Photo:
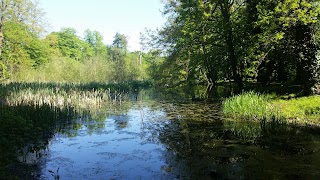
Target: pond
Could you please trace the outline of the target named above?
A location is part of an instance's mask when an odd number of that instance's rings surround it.
[[[53,135],[42,149],[24,154],[19,160],[31,168],[25,168],[33,179],[320,179],[320,129],[313,127],[300,127],[277,122],[263,123],[241,122],[224,119],[221,114],[219,104],[207,102],[174,102],[154,100],[150,98],[136,98],[135,100],[118,103],[100,112],[96,112],[92,115],[83,115],[57,125]]]

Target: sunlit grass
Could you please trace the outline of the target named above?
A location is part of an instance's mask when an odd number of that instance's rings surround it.
[[[250,91],[252,92],[246,92],[239,95],[228,98],[223,102],[223,112],[227,117],[231,117],[235,119],[244,120],[249,120],[258,121],[264,119],[264,120],[279,119],[285,119],[289,122],[294,122],[300,124],[320,124],[320,96],[317,95],[313,96],[297,98],[292,98],[288,100],[274,99],[270,96],[257,93]]]
[[[300,122],[302,123],[313,124],[319,124],[320,122],[320,97],[319,95],[315,95],[313,96],[304,97],[298,98],[294,98],[287,100],[279,99],[281,100],[276,100],[272,101],[272,105],[277,109],[279,109],[282,115],[287,119]]]
[[[268,96],[251,91],[249,92],[243,93],[239,95],[234,96],[227,99],[223,102],[223,110],[224,114],[230,117],[233,117],[241,119],[246,119],[257,120],[267,116],[271,116],[272,114],[270,106],[270,97],[268,97]]]

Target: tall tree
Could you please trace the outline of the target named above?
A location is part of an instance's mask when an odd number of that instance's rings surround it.
[[[113,44],[112,42],[112,47],[120,49],[125,52],[127,51],[127,46],[128,42],[126,36],[123,34],[121,34],[117,32],[115,36],[114,37]]]
[[[114,62],[115,76],[115,81],[122,81],[127,79],[127,65],[128,63],[126,62],[127,48],[127,40],[125,35],[118,33],[116,33],[112,44],[109,48],[108,52],[110,52],[110,57],[113,62]]]
[[[32,32],[38,35],[39,33],[43,31],[43,26],[44,22],[42,16],[43,18],[44,14],[42,10],[38,5],[38,1],[34,0],[0,0],[0,58],[2,53],[4,34],[3,34],[5,27],[5,23],[10,21],[12,22],[25,24],[27,29]]]
[[[92,56],[93,54],[93,50],[88,43],[87,43],[79,38],[76,34],[77,33],[75,29],[71,28],[64,28],[59,32],[52,33],[57,35],[58,37],[58,46],[62,55],[78,61],[83,59],[83,58]]]
[[[290,82],[294,79],[300,80],[306,93],[310,92],[311,87],[314,83],[315,70],[317,60],[316,56],[317,50],[314,37],[315,33],[315,24],[318,20],[319,12],[319,3],[314,1],[300,0],[286,0],[282,1],[272,0],[212,0],[208,1],[196,0],[189,1],[175,0],[167,0],[164,13],[169,17],[166,25],[159,33],[159,42],[165,49],[168,56],[162,65],[164,69],[164,78],[174,78],[188,83],[194,79],[200,80],[204,76],[208,84],[214,84],[218,79],[232,78],[240,91],[243,87],[243,80],[252,79],[267,82]]]
[[[224,21],[224,38],[226,42],[229,59],[234,79],[236,82],[239,89],[240,91],[243,87],[243,85],[242,78],[239,71],[239,64],[236,54],[236,48],[234,43],[234,39],[232,22],[231,18],[232,8],[234,8],[236,1],[222,0],[220,0],[218,3],[220,7],[221,13],[223,17]]]
[[[311,91],[311,87],[315,84],[315,72],[317,61],[316,55],[317,53],[317,49],[314,37],[315,33],[315,25],[318,21],[319,12],[319,3],[305,0],[291,0],[277,1],[262,1],[257,5],[259,13],[259,18],[257,23],[262,30],[260,37],[265,46],[269,46],[271,50],[268,56],[272,61],[277,62],[278,75],[281,79],[281,72],[286,68],[287,64],[296,68],[289,68],[294,69],[296,82],[303,85],[304,93],[308,95]],[[282,62],[287,58],[279,58],[285,51],[287,57],[292,57],[285,62]],[[284,46],[284,51],[281,52],[276,52],[280,45]],[[276,61],[273,59],[279,59]]]
[[[9,4],[9,0],[1,0],[0,3],[0,59],[1,57],[2,52],[3,38],[3,31],[4,27],[3,26],[6,19],[6,17],[8,9]]]
[[[39,8],[37,0],[0,0],[0,71],[2,71],[1,76],[2,78],[6,78],[6,71],[8,70],[12,72],[14,67],[16,67],[18,61],[20,63],[35,62],[40,63],[46,61],[45,53],[42,44],[38,40],[39,36],[43,29],[43,12],[41,8]],[[21,57],[19,56],[25,57],[18,60],[12,60],[14,56]],[[13,34],[14,31],[18,34]],[[36,58],[32,61],[31,58]],[[25,62],[21,61],[25,59]]]
[[[107,49],[103,42],[103,38],[102,34],[97,31],[91,31],[90,29],[86,29],[84,33],[84,38],[85,42],[87,42],[93,49],[95,56],[101,56],[105,58],[106,58],[107,54]]]
[[[243,1],[214,0],[210,1],[184,1],[176,0],[174,1],[167,1],[165,12],[169,18],[167,25],[160,33],[161,43],[168,44],[170,50],[168,59],[180,59],[179,64],[186,68],[179,72],[184,72],[185,78],[188,82],[193,79],[197,79],[204,76],[208,84],[213,84],[220,78],[229,77],[234,79],[240,90],[243,85],[241,75],[241,71],[239,59],[240,54],[245,54],[237,52],[243,50],[238,46],[243,46],[243,43],[238,41],[238,45],[235,40],[236,36],[234,31],[239,24],[235,24],[236,18],[243,18],[240,16],[235,16],[243,6]],[[176,70],[179,71],[179,66],[176,66]],[[231,68],[231,74],[229,71]]]

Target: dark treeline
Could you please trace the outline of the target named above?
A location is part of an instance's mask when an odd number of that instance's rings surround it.
[[[165,4],[164,14],[168,17],[168,21],[162,29],[158,31],[156,45],[166,50],[167,57],[159,68],[162,75],[162,81],[177,85],[182,83],[191,85],[201,83],[216,84],[217,82],[229,80],[233,81],[239,91],[244,88],[244,83],[249,81],[258,82],[263,84],[276,83],[301,85],[305,95],[317,90],[315,85],[319,74],[319,61],[317,57],[319,40],[319,5],[318,1],[298,0],[239,0],[189,0],[185,1],[179,0],[168,0]]]

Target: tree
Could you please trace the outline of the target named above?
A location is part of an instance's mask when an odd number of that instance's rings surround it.
[[[109,49],[108,52],[110,52],[110,57],[113,62],[114,62],[115,78],[114,80],[117,81],[123,81],[127,79],[128,73],[127,67],[128,63],[126,62],[127,48],[127,40],[125,35],[118,33],[115,34],[112,45],[107,49]]]
[[[43,13],[42,9],[38,7],[38,3],[37,1],[29,0],[0,0],[0,58],[2,52],[4,36],[5,24],[7,22],[23,23],[28,30],[38,35],[39,33],[43,31],[43,23],[42,19]]]
[[[260,41],[264,42],[265,46],[270,47],[271,50],[267,58],[274,58],[278,59],[282,52],[277,52],[278,48],[282,46],[287,57],[291,57],[291,59],[284,63],[282,59],[277,60],[278,77],[282,78],[281,72],[285,69],[289,69],[295,73],[295,82],[303,85],[304,93],[308,95],[311,91],[311,87],[315,84],[315,79],[317,59],[316,57],[317,49],[314,37],[315,33],[315,25],[318,21],[319,9],[318,3],[305,0],[286,0],[284,1],[263,1],[258,4],[259,18],[257,22],[262,31],[260,37]],[[289,65],[292,68],[285,68]]]
[[[117,48],[121,50],[125,53],[126,53],[127,49],[127,44],[128,44],[126,36],[117,32],[115,36],[114,35],[114,39],[112,45],[113,48]]]
[[[231,14],[236,14],[239,9],[243,8],[240,1],[228,1],[224,0],[216,1],[184,1],[177,0],[173,1],[167,1],[165,14],[169,14],[169,19],[166,27],[160,31],[159,36],[161,38],[160,43],[169,44],[169,60],[175,59],[179,62],[170,64],[176,64],[176,71],[181,73],[177,76],[186,82],[195,81],[202,81],[198,78],[204,77],[208,84],[215,84],[221,78],[227,77],[235,79],[239,89],[243,87],[239,66],[242,64],[238,61],[240,53],[235,51],[241,50],[235,42],[235,21]],[[230,67],[233,73],[228,73]]]
[[[107,49],[103,42],[103,38],[102,34],[97,31],[92,31],[88,29],[84,31],[84,41],[88,43],[93,49],[95,56],[101,56],[105,58],[107,57]]]
[[[93,54],[93,50],[88,43],[85,42],[80,39],[76,34],[76,30],[72,28],[64,28],[59,32],[55,32],[52,36],[55,34],[58,36],[58,46],[62,55],[69,58],[79,61],[85,57],[91,57]]]
[[[243,81],[250,80],[257,80],[266,83],[272,82],[293,83],[291,79],[296,79],[296,83],[303,84],[304,92],[309,93],[315,79],[317,60],[316,56],[317,48],[315,41],[316,29],[315,29],[319,13],[319,3],[305,0],[286,0],[282,1],[272,0],[241,0],[237,1],[223,0],[212,0],[208,1],[196,0],[189,1],[175,0],[166,1],[164,14],[169,18],[165,27],[159,31],[157,42],[163,47],[168,55],[166,59],[162,64],[164,70],[163,76],[171,82],[177,79],[176,85],[183,83],[192,84],[206,79],[207,84],[214,84],[219,80],[227,78],[235,82],[238,92],[243,88]]]
[[[44,48],[42,43],[38,39],[39,36],[43,29],[43,13],[42,9],[38,7],[38,2],[30,0],[0,0],[0,69],[2,72],[2,78],[6,78],[7,71],[13,72],[19,64],[27,64],[32,65],[39,64],[43,62],[47,61],[47,55]]]

